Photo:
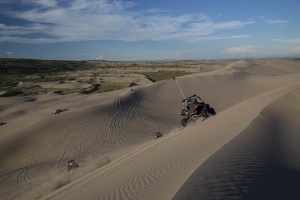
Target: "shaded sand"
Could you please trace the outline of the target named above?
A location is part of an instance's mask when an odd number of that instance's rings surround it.
[[[127,89],[106,93],[83,96],[73,94],[64,96],[50,94],[33,97],[13,97],[1,98],[1,108],[0,120],[8,123],[0,127],[0,199],[7,199],[184,199],[217,199],[223,197],[227,199],[262,199],[267,198],[276,199],[299,199],[299,193],[295,187],[300,184],[299,175],[299,142],[300,88],[300,65],[298,61],[282,59],[245,59],[213,71],[181,77],[177,79],[186,95],[197,94],[217,110],[218,114],[204,121],[199,120],[183,129],[180,123],[181,95],[174,80],[167,80],[144,86],[140,85],[133,91]],[[68,160],[76,160],[80,167],[74,171],[67,172],[67,164]],[[56,108],[67,109],[55,116],[50,113]],[[153,140],[156,131],[163,133],[163,137]],[[281,180],[276,183],[275,178]]]

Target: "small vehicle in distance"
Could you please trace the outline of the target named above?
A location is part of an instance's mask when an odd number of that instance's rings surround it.
[[[60,109],[56,109],[54,110],[53,110],[52,114],[57,114],[63,111]]]
[[[158,132],[156,132],[154,138],[155,139],[162,137],[162,133]]]
[[[72,160],[68,161],[68,172],[72,170],[74,170],[80,167],[79,166],[75,161],[76,160]]]

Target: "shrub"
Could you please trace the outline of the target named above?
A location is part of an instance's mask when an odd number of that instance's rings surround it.
[[[156,72],[147,72],[141,73],[146,76],[150,81],[155,82],[163,80],[169,79],[173,77],[183,76],[189,74],[191,74],[186,72],[180,71],[161,71],[163,70]]]

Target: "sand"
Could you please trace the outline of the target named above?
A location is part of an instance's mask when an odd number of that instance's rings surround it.
[[[0,126],[0,199],[186,199],[300,199],[300,192],[297,188],[300,184],[300,148],[299,144],[300,134],[300,62],[295,60],[271,58],[269,59],[244,59],[212,71],[199,73],[177,78],[186,96],[194,94],[201,96],[203,100],[215,108],[218,114],[203,121],[200,119],[184,128],[180,125],[181,95],[175,81],[171,79],[150,84],[148,82],[133,87],[133,91],[126,89],[106,93],[87,95],[72,94],[68,95],[48,94],[29,97],[1,97],[0,120],[7,124]],[[67,166],[69,160],[75,160],[80,167],[68,173]],[[160,138],[154,140],[154,134],[158,131],[164,135]],[[57,108],[64,109],[61,113],[53,115],[52,111]]]

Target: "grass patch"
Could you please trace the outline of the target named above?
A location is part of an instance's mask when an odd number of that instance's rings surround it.
[[[36,87],[25,88],[19,87],[11,87],[6,90],[6,91],[10,91],[4,96],[16,96],[20,95],[23,96],[36,95],[43,94],[47,93],[51,91],[52,91],[56,90],[52,88],[42,88],[38,86],[34,86]]]
[[[154,72],[147,72],[141,73],[146,76],[150,81],[155,82],[163,80],[169,79],[173,77],[183,76],[189,74],[191,74],[186,72],[180,71],[166,71],[160,70],[162,71]]]
[[[3,90],[8,91],[5,95],[2,95],[2,97],[15,96],[21,96],[36,95],[43,94],[54,91],[53,92],[58,94],[65,95],[73,93],[89,94],[105,92],[117,90],[125,88],[129,88],[132,84],[133,83],[125,82],[102,82],[100,83],[95,83],[90,87],[86,89],[75,88],[73,89],[67,89],[47,88],[42,88],[39,86],[35,86],[27,88],[11,86],[7,87],[2,87]]]
[[[10,91],[17,91],[22,93],[23,89],[13,88],[19,82],[41,82],[62,81],[66,81],[69,77],[61,73],[83,70],[95,69],[97,66],[86,61],[72,61],[50,60],[23,59],[0,58],[0,89]],[[25,91],[24,94],[29,93]]]
[[[74,93],[78,93],[82,91],[82,89],[76,89],[78,88],[74,89],[65,89],[55,90],[54,93],[64,95]]]
[[[102,83],[101,83],[99,88],[99,92],[104,92],[117,90],[125,88],[128,88],[129,87],[131,83],[127,82],[104,82]]]
[[[39,78],[27,78],[23,79],[24,81],[29,82],[63,82],[68,80],[69,78],[68,76],[60,75],[55,75],[51,76],[43,76]]]
[[[105,92],[117,90],[129,87],[131,83],[127,82],[105,82],[101,83],[94,84],[89,88],[80,92],[83,94],[89,94]]]
[[[0,69],[3,73],[16,75],[17,74],[25,75],[34,74],[44,74],[46,75],[52,73],[50,74],[61,72],[89,69],[96,68],[96,66],[91,64],[86,61],[75,61],[53,60],[48,60],[26,59],[18,59],[2,58],[4,59],[0,59]]]

